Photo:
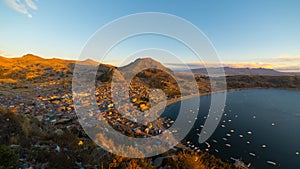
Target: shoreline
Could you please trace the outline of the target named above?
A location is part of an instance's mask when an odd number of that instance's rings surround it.
[[[215,94],[227,92],[234,91],[246,90],[255,89],[270,89],[287,90],[300,90],[300,88],[276,88],[260,87],[250,87],[246,88],[235,88],[224,90],[222,90],[214,92],[207,92],[203,93],[195,94],[190,95],[179,98],[174,98],[166,101],[167,103],[166,102],[166,107],[171,105],[172,104],[179,102],[196,97],[200,97],[202,96]]]

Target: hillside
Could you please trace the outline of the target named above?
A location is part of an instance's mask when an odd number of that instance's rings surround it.
[[[51,59],[45,59],[31,54],[27,54],[22,57],[18,58],[5,58],[1,57],[0,60],[0,77],[1,81],[5,81],[16,82],[20,80],[24,80],[43,79],[44,77],[48,77],[59,76],[62,74],[66,75],[71,74],[72,71],[70,65],[75,63],[75,61],[58,59],[55,58]]]
[[[4,110],[0,110],[0,120],[2,127],[0,130],[0,169],[15,168],[24,168],[29,165],[35,168],[80,168],[80,166],[84,166],[84,168],[122,168],[126,169],[137,168],[154,168],[153,163],[157,157],[142,159],[131,159],[114,155],[105,151],[101,148],[96,146],[94,142],[87,137],[81,137],[79,130],[57,129],[53,126],[47,126],[40,123],[34,118],[30,116],[26,116],[8,112]],[[222,162],[221,160],[207,153],[193,153],[187,149],[184,153],[180,152],[171,152],[165,153],[165,157],[163,161],[160,165],[162,167],[183,168],[196,168],[200,169],[209,168],[214,168],[227,169],[234,168],[232,164]],[[79,141],[84,144],[79,145]],[[109,142],[108,138],[102,138],[107,140]]]

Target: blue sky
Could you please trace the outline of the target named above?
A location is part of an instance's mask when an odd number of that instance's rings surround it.
[[[300,69],[300,1],[294,0],[285,1],[273,0],[269,0],[261,1],[257,0],[247,1],[237,1],[233,0],[223,1],[200,1],[196,0],[192,1],[166,0],[113,0],[101,1],[91,0],[87,1],[83,0],[5,0],[0,2],[0,20],[1,24],[0,39],[0,55],[11,57],[21,56],[27,53],[31,53],[48,58],[56,57],[68,59],[77,59],[81,50],[84,46],[89,38],[100,28],[111,21],[123,16],[140,12],[160,12],[173,14],[183,18],[189,21],[198,27],[209,39],[215,47],[219,55],[220,59],[225,65],[253,67],[273,67],[277,69]],[[126,42],[111,53],[116,54],[114,59],[106,60],[116,65],[118,59],[127,53],[138,48],[157,47],[157,37],[145,37]],[[197,62],[189,57],[188,52],[176,47],[176,52],[182,53],[182,59],[186,62]],[[175,42],[165,41],[162,39],[160,44],[162,49]]]

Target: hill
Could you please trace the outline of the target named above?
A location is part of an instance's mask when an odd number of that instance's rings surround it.
[[[141,77],[142,75],[148,76],[145,74],[150,73],[155,73],[154,70],[159,70],[162,72],[168,73],[172,73],[172,71],[164,66],[159,62],[151,58],[139,58],[125,66],[117,68],[123,74],[125,78],[127,78],[136,74],[140,72],[144,72],[137,75]]]
[[[151,58],[140,58],[138,59],[137,59],[133,62],[125,66],[118,68],[118,72],[119,71],[123,74],[124,78],[128,80],[133,78],[134,81],[139,81],[147,85],[151,88],[158,88],[163,90],[168,96],[173,97],[174,95],[178,95],[180,90],[176,81],[174,78],[174,72],[157,61]]]
[[[70,74],[72,70],[71,69],[70,65],[71,63],[75,63],[75,61],[58,59],[55,58],[51,59],[45,59],[31,54],[27,54],[22,57],[18,58],[7,58],[1,57],[0,60],[0,79],[4,80],[6,79],[12,81],[25,80],[34,79],[42,77],[52,77],[56,75],[60,75],[62,73],[66,74]]]
[[[100,63],[90,59],[84,60],[85,61],[65,60],[56,58],[46,59],[32,54],[28,54],[18,58],[10,58],[0,57],[0,82],[9,82],[14,83],[28,81],[32,81],[41,82],[53,80],[59,80],[63,78],[72,77],[73,70],[75,64],[78,64],[88,66],[98,66]],[[108,64],[104,66],[110,67]]]

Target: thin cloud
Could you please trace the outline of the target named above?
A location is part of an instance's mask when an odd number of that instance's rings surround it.
[[[285,56],[280,56],[264,60],[267,62],[299,62],[300,60],[300,56],[293,56],[283,55]]]
[[[280,56],[277,58],[280,62],[281,61],[291,62],[300,61],[300,56]]]
[[[244,68],[262,68],[275,69],[281,71],[285,71],[289,72],[294,71],[299,71],[300,73],[300,55],[280,55],[282,56],[278,56],[271,58],[265,59],[255,62],[222,62],[223,67]],[[180,63],[170,63],[166,64],[171,68],[178,69],[186,69],[187,66],[192,69],[198,68],[202,68],[204,67],[204,63],[199,62],[195,62],[193,63],[182,64]],[[217,64],[213,63],[206,63],[205,66],[208,67],[218,67]]]
[[[242,62],[238,63],[230,62],[216,63],[211,62],[209,63],[205,63],[205,64],[200,62],[196,62],[194,63],[189,63],[185,64],[177,63],[167,63],[166,65],[172,68],[178,68],[178,69],[182,68],[186,68],[187,66],[192,69],[198,68],[211,67],[220,67],[221,64],[224,67],[243,68],[274,68],[274,66],[270,64],[258,62]]]
[[[24,0],[26,1],[20,0],[5,0],[6,4],[11,8],[20,13],[23,14],[27,15],[28,18],[32,18],[32,15],[30,11],[32,10],[36,10],[38,9],[36,3],[35,5],[34,1],[30,0]]]
[[[34,10],[37,10],[38,9],[35,3],[31,0],[25,0],[26,3],[28,7]]]
[[[22,55],[12,52],[13,51],[9,51],[7,50],[2,48],[4,47],[0,46],[0,56],[10,58],[15,57],[19,57]]]

